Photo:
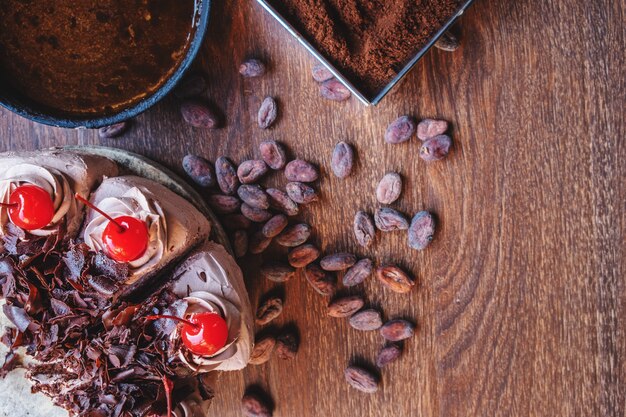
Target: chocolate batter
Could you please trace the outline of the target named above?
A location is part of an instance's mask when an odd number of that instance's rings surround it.
[[[176,69],[184,57],[192,38],[197,12],[195,0],[0,0],[0,88],[12,88],[36,103],[62,114],[87,116],[109,114],[130,106],[157,90]]]

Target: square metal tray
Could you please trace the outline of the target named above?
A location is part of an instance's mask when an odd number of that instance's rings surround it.
[[[456,21],[475,0],[467,0],[451,18],[441,28],[430,40],[405,66],[388,84],[373,97],[368,97],[365,93],[361,91],[346,77],[319,51],[283,16],[272,6],[265,0],[256,0],[276,19],[317,59],[363,103],[367,105],[377,105],[393,88],[415,65],[419,60]]]

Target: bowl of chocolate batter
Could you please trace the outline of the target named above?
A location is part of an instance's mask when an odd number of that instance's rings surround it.
[[[28,0],[2,0],[0,4],[0,104],[14,112],[37,122],[56,126],[74,128],[78,127],[95,128],[112,124],[131,118],[151,107],[172,89],[192,62],[200,47],[209,19],[210,0],[60,0],[50,1]]]

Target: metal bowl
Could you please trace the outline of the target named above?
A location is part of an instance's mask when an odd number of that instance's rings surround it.
[[[83,116],[73,116],[59,115],[50,110],[37,105],[13,92],[0,90],[0,105],[21,116],[39,123],[54,126],[68,128],[97,128],[114,124],[130,119],[147,110],[167,95],[176,85],[193,62],[200,48],[209,23],[211,0],[198,0],[198,11],[196,17],[195,30],[188,51],[176,70],[171,75],[155,92],[129,107],[122,109],[115,113],[102,116],[93,115]]]

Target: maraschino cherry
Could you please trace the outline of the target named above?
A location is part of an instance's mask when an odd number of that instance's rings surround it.
[[[0,206],[8,208],[8,212],[11,222],[21,229],[29,231],[33,230],[40,229],[50,224],[54,216],[54,204],[50,195],[47,191],[40,187],[32,184],[17,186],[9,197],[9,203],[0,203]]]
[[[131,262],[141,257],[145,252],[148,246],[149,236],[148,230],[145,221],[140,220],[130,216],[120,216],[113,218],[98,208],[80,195],[75,194],[75,198],[102,215],[109,221],[102,234],[102,240],[106,248],[106,252],[111,258],[119,262]]]
[[[181,334],[182,342],[189,351],[199,356],[212,356],[225,346],[228,339],[228,327],[226,322],[219,314],[212,312],[201,312],[189,314],[186,319],[174,316],[166,315],[154,315],[145,317],[149,320],[166,319],[171,319],[183,323]]]

